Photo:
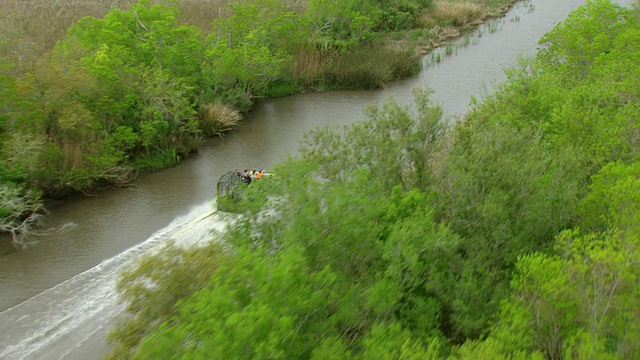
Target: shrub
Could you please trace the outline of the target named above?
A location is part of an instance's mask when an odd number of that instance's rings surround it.
[[[199,123],[204,135],[208,137],[216,135],[221,136],[222,134],[234,129],[239,125],[242,119],[242,116],[239,111],[219,101],[215,101],[211,103],[201,105],[199,113]]]
[[[292,80],[281,80],[279,81],[275,81],[267,84],[267,87],[265,91],[265,96],[272,98],[282,97],[294,94],[296,89],[296,83]]]
[[[181,300],[187,298],[206,284],[218,267],[219,261],[223,255],[219,246],[215,242],[202,247],[184,250],[171,242],[155,254],[141,258],[133,267],[126,269],[119,280],[117,286],[122,297],[127,303],[125,315],[119,318],[119,323],[109,335],[108,340],[113,346],[113,352],[106,359],[129,359],[135,349],[135,344],[148,333],[153,331],[157,328],[166,320],[176,313],[176,304]]]
[[[0,232],[5,232],[11,235],[14,246],[23,246],[27,245],[26,236],[31,229],[41,224],[43,205],[38,192],[23,189],[22,187],[11,182],[2,182],[0,185]]]
[[[157,171],[175,165],[179,162],[180,158],[175,149],[170,149],[160,152],[152,152],[142,157],[137,158],[133,160],[133,167],[141,171]]]

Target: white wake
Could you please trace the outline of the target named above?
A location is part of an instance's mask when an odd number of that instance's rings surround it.
[[[60,284],[0,313],[0,359],[12,360],[33,359],[43,354],[52,355],[46,346],[68,337],[73,339],[66,344],[75,344],[79,346],[94,333],[109,323],[122,311],[123,307],[118,301],[115,285],[119,275],[127,266],[144,254],[148,254],[158,250],[169,241],[173,241],[176,245],[186,247],[216,239],[232,219],[228,214],[218,213],[213,204],[208,202],[195,207],[186,215],[176,218],[172,223],[155,233],[145,241]],[[61,353],[55,357],[64,358],[65,353]]]

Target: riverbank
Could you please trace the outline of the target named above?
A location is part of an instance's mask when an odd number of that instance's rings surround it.
[[[420,32],[414,33],[410,31],[403,35],[391,34],[386,38],[390,46],[395,47],[403,47],[409,44],[415,47],[418,53],[423,56],[427,55],[437,48],[445,46],[458,39],[469,34],[474,31],[481,25],[489,21],[504,17],[506,13],[510,11],[515,4],[529,1],[527,0],[511,0],[506,3],[500,5],[494,8],[482,11],[472,5],[458,5],[457,9],[447,10],[448,5],[444,2],[441,3],[441,10],[437,10],[437,4],[433,14],[426,14],[418,20],[422,27],[429,29],[431,36],[426,37],[420,36]]]

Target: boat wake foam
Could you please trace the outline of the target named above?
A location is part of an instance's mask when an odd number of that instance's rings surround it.
[[[169,225],[158,231],[143,242],[103,262],[98,265],[23,302],[0,313],[0,358],[8,360],[16,359],[39,358],[45,353],[48,357],[57,351],[61,359],[70,350],[55,342],[70,335],[73,340],[65,343],[81,343],[97,331],[111,324],[113,318],[123,310],[124,306],[119,303],[115,285],[120,273],[141,256],[161,250],[164,245],[172,240],[176,246],[189,247],[202,245],[210,241],[215,241],[230,223],[232,219],[228,214],[218,213],[210,202],[194,207],[188,214],[177,218]]]

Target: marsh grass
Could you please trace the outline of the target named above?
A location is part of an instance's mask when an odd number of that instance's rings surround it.
[[[229,16],[229,9],[228,5],[232,0],[181,0],[178,4],[178,6],[183,15],[183,21],[188,24],[198,27],[204,31],[208,31],[211,27],[212,22],[219,18],[224,18]]]
[[[81,143],[75,141],[68,140],[61,142],[60,149],[63,155],[62,158],[64,161],[63,167],[69,169],[80,169],[86,166],[85,156],[87,152],[85,148]]]
[[[294,62],[293,77],[300,88],[310,88],[323,76],[329,56],[322,56],[319,52],[308,50],[303,50],[294,54]]]
[[[69,27],[82,18],[87,16],[96,17],[101,17],[114,7],[126,7],[135,1],[103,1],[95,0],[91,1],[41,0],[22,1],[18,0],[5,0],[2,5],[3,9],[0,18],[0,37],[23,43],[28,43],[38,46],[41,51],[50,50],[57,41],[64,37]]]
[[[242,116],[239,111],[230,106],[219,101],[215,101],[211,103],[200,105],[199,116],[200,127],[205,137],[220,136],[229,131],[236,129],[240,124],[242,120]]]
[[[297,54],[294,76],[299,86],[304,89],[321,90],[340,88],[359,89],[373,89],[383,87],[389,82],[414,75],[419,72],[421,64],[419,55],[411,48],[397,48],[378,45],[356,49],[346,53],[323,54],[311,52],[305,52]]]
[[[37,54],[52,49],[56,42],[64,37],[69,27],[84,17],[102,18],[113,8],[128,9],[138,0],[113,0],[109,1],[97,0],[3,0],[0,18],[0,43],[5,40],[13,44],[27,44],[31,51]],[[182,0],[177,4],[183,14],[183,22],[199,27],[204,30],[209,29],[216,18],[228,15],[228,4],[231,0]],[[151,3],[161,3],[166,1],[158,0],[152,0]],[[5,51],[16,51],[15,47]]]
[[[388,65],[377,61],[373,58],[366,55],[370,52],[362,50],[358,50],[354,52],[337,58],[326,68],[324,79],[330,88],[369,89],[373,89],[381,87],[392,78],[391,70]]]
[[[427,24],[434,22],[438,25],[453,26],[462,26],[479,19],[484,15],[483,6],[475,2],[469,1],[436,1],[433,5],[432,10],[419,18],[418,23]]]

